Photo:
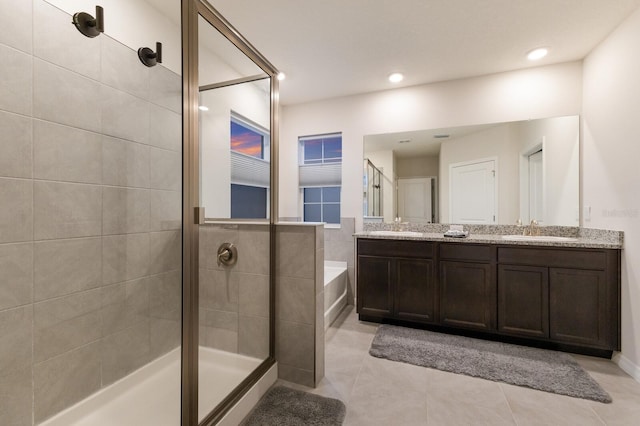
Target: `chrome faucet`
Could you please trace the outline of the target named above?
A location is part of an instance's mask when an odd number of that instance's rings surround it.
[[[540,234],[539,225],[538,223],[535,219],[531,220],[531,221],[529,226],[524,228],[522,236],[539,236]]]
[[[393,231],[402,231],[402,225],[401,218],[399,217],[394,218]]]

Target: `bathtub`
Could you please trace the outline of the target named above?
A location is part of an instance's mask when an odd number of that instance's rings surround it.
[[[158,426],[174,426],[180,424],[181,382],[180,348],[176,349],[144,366],[111,385],[106,387],[42,423],[38,426],[136,426],[147,424]],[[199,419],[202,420],[206,414],[224,398],[261,363],[259,359],[200,346],[199,377],[206,380],[199,380]],[[260,397],[253,396],[253,404],[245,408],[241,420]],[[275,382],[275,372],[271,380]]]
[[[325,331],[332,324],[347,304],[347,263],[339,261],[325,261],[324,266],[324,325]]]

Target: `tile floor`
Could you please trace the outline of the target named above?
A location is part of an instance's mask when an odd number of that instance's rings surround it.
[[[326,376],[315,390],[284,382],[280,383],[296,388],[342,400],[348,406],[344,425],[582,425],[640,425],[640,384],[625,373],[611,361],[576,355],[577,361],[612,395],[613,403],[605,404],[563,396],[446,372],[375,358],[367,353],[377,328],[376,324],[358,321],[354,308],[349,305],[326,334]]]

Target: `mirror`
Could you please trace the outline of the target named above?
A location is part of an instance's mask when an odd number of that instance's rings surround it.
[[[515,224],[519,220],[526,224],[535,219],[542,225],[579,226],[579,116],[567,116],[532,120],[364,136],[364,146],[363,213],[365,222],[393,222],[397,216],[405,223]],[[379,183],[373,181],[375,169],[380,172]]]
[[[270,164],[270,87],[271,83],[268,75],[200,16],[199,27],[200,145],[201,201],[207,219],[269,219]]]

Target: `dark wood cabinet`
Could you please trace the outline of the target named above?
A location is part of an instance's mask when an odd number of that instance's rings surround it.
[[[548,268],[544,267],[508,265],[499,265],[498,270],[498,329],[501,333],[519,336],[543,338],[549,338],[549,293]]]
[[[555,248],[525,248],[499,247],[498,302],[499,332],[515,336],[541,338],[560,343],[583,347],[615,350],[619,349],[619,250]]]
[[[440,260],[439,264],[440,324],[452,327],[489,331],[496,330],[496,290],[494,273],[495,257],[495,247],[487,245],[450,243],[441,243],[439,247]]]
[[[372,256],[358,256],[358,269],[359,279],[363,286],[362,291],[358,291],[358,312],[364,315],[379,317],[392,316],[393,308],[391,270],[392,261],[388,258]]]
[[[396,317],[403,320],[425,322],[434,322],[436,306],[435,287],[433,260],[429,259],[412,259],[400,258],[395,260],[395,277],[394,312]]]
[[[556,348],[605,356],[620,348],[620,250],[486,244],[370,239],[358,238],[357,243],[357,309],[362,319],[378,321],[395,321],[435,328],[443,331],[462,330],[503,340],[544,344]]]
[[[553,340],[584,345],[605,347],[612,344],[612,337],[608,331],[607,323],[610,316],[608,310],[607,304],[603,303],[607,298],[605,271],[551,268],[549,274],[549,296],[550,336]]]
[[[440,264],[440,321],[442,325],[482,330],[495,330],[495,282],[491,278],[491,264],[442,260]]]
[[[359,240],[358,245],[357,272],[358,276],[357,300],[358,314],[374,318],[397,318],[402,320],[428,323],[436,321],[436,285],[434,277],[433,243],[416,241]]]

